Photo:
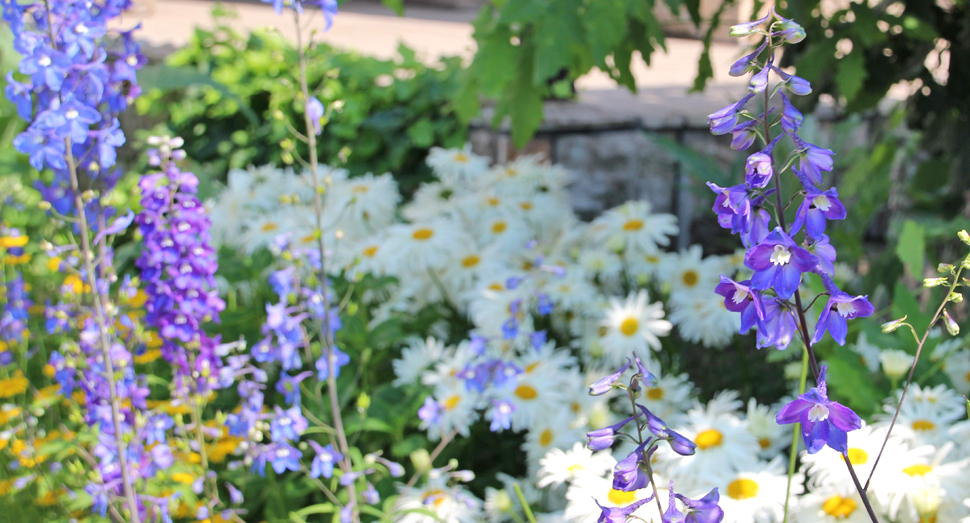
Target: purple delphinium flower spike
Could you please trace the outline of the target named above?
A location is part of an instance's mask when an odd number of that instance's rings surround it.
[[[804,225],[809,236],[813,238],[820,238],[825,230],[827,220],[840,220],[845,219],[847,213],[846,209],[838,197],[837,191],[834,187],[823,192],[813,188],[807,188],[805,197],[798,209],[791,226],[791,234],[797,233]]]
[[[763,243],[748,251],[745,258],[745,265],[754,271],[751,281],[751,289],[762,291],[773,288],[780,298],[785,299],[790,298],[801,283],[801,274],[812,270],[817,265],[817,258],[806,250],[798,246],[782,229],[778,227],[767,236]]]
[[[745,280],[741,282],[737,282],[732,279],[722,275],[720,279],[721,283],[715,287],[715,293],[724,297],[724,304],[727,309],[741,314],[741,320],[740,333],[744,333],[765,319],[765,312],[758,293],[750,288],[750,280]]]
[[[793,94],[801,96],[805,96],[812,93],[812,89],[810,83],[806,80],[800,77],[786,73],[776,67],[772,66],[773,71],[780,76],[785,83],[785,87]]]
[[[759,72],[752,76],[749,85],[749,91],[752,93],[759,93],[764,92],[768,85],[769,81],[768,79],[769,73],[772,69],[773,56],[769,56],[767,64]]]
[[[747,36],[755,32],[757,28],[766,22],[771,15],[770,13],[763,18],[748,22],[741,23],[730,27],[729,32],[730,36],[735,37],[742,37]]]
[[[657,379],[655,375],[648,370],[646,368],[639,357],[634,354],[634,358],[637,368],[637,374],[635,375],[646,387],[655,387],[657,383]]]
[[[847,451],[847,432],[861,428],[861,419],[851,409],[829,399],[827,395],[826,374],[827,367],[823,364],[820,369],[817,385],[782,408],[776,416],[776,421],[781,424],[801,423],[804,442],[810,455],[816,453],[827,445],[844,455]]]
[[[629,358],[627,358],[627,363],[624,365],[617,371],[597,381],[589,386],[589,394],[595,396],[603,395],[612,390],[613,386],[630,366],[631,362]]]

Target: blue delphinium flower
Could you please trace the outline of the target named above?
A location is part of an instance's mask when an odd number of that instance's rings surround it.
[[[309,442],[315,453],[311,466],[310,477],[317,478],[321,476],[327,478],[331,478],[333,473],[334,465],[342,459],[342,455],[334,449],[332,445],[321,446],[314,440]]]
[[[817,258],[806,250],[795,243],[788,234],[778,227],[765,238],[764,242],[748,251],[745,258],[745,265],[754,271],[751,281],[751,289],[762,291],[773,288],[781,299],[790,299],[801,282],[801,275],[812,270],[817,265]]]
[[[594,500],[601,510],[601,514],[597,520],[597,523],[626,523],[629,516],[643,505],[648,502],[652,501],[654,496],[652,495],[647,498],[636,501],[625,507],[605,507],[600,504],[598,500]]]
[[[265,458],[271,465],[273,469],[277,474],[281,474],[287,470],[297,471],[301,468],[299,460],[302,456],[302,452],[285,442],[278,442],[267,446],[264,450]]]
[[[803,439],[810,455],[816,453],[826,445],[843,454],[847,454],[847,432],[861,428],[861,419],[851,409],[829,399],[827,395],[826,374],[826,365],[821,365],[817,385],[782,408],[776,416],[778,424],[801,423]]]
[[[724,512],[718,505],[719,499],[718,489],[714,488],[707,494],[701,498],[695,500],[674,492],[673,481],[669,488],[669,498],[668,507],[662,516],[661,523],[719,523],[723,520]],[[683,512],[678,509],[676,501],[678,499],[684,504],[685,508]]]
[[[715,288],[715,293],[724,297],[724,304],[727,309],[741,314],[740,334],[746,332],[751,328],[765,320],[765,313],[759,293],[751,289],[749,279],[738,283],[732,279],[722,275],[719,283]]]
[[[796,215],[791,225],[791,234],[797,233],[804,225],[809,236],[813,238],[820,238],[825,230],[827,220],[844,220],[848,212],[838,197],[837,189],[833,187],[825,191],[821,191],[813,188],[807,189],[803,202],[796,211]]]

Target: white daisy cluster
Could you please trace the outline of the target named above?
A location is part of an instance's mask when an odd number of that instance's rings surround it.
[[[571,210],[566,171],[525,156],[509,164],[490,168],[486,159],[472,154],[468,145],[463,149],[433,149],[428,160],[439,180],[421,185],[410,203],[398,208],[400,197],[392,175],[350,177],[341,169],[324,169],[320,175],[326,187],[321,234],[330,253],[329,266],[351,276],[369,274],[395,276],[398,282],[389,295],[374,296],[380,303],[379,320],[397,312],[415,312],[432,303],[450,303],[471,319],[482,336],[499,336],[511,303],[529,293],[544,295],[554,305],[553,324],[569,338],[583,338],[581,352],[584,362],[615,367],[631,350],[660,349],[659,337],[670,333],[672,322],[686,340],[714,348],[727,344],[739,328],[737,315],[726,310],[713,289],[720,275],[743,271],[743,256],[703,256],[698,246],[681,253],[663,252],[678,229],[674,215],[653,213],[647,201],[631,201],[610,210],[589,224],[579,221]],[[208,204],[213,217],[213,241],[248,253],[271,247],[281,233],[297,244],[319,241],[313,209],[315,195],[309,174],[266,167],[230,171],[226,188]],[[529,285],[510,290],[508,279],[530,271]],[[539,271],[534,262],[538,260],[557,271]],[[656,298],[667,297],[668,315]],[[657,294],[653,297],[642,288],[649,284]]]

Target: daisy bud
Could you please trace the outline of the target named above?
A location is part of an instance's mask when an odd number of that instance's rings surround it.
[[[959,325],[955,322],[946,309],[944,309],[943,313],[945,321],[945,325],[947,330],[951,336],[957,336],[960,331]]]
[[[884,350],[879,356],[883,371],[891,380],[899,380],[909,370],[915,359],[913,356],[901,350]]]

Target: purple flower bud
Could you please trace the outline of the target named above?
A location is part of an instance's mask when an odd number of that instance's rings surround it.
[[[595,396],[603,395],[612,390],[613,386],[632,363],[628,357],[627,359],[627,363],[624,365],[617,371],[597,381],[589,386],[589,394]]]

